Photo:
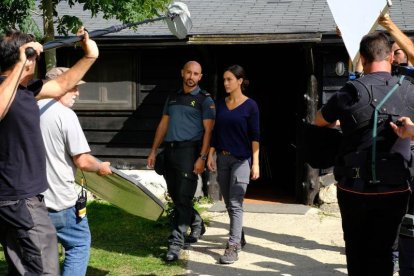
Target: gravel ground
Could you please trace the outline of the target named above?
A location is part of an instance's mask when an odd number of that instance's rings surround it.
[[[239,256],[239,260],[231,265],[222,265],[217,262],[223,252],[228,236],[228,226],[229,220],[227,214],[222,212],[207,212],[203,214],[210,219],[210,223],[202,240],[184,252],[183,257],[188,259],[187,275],[302,275],[306,276],[313,275],[317,276],[330,275],[347,275],[343,236],[340,216],[337,207],[331,205],[325,209],[310,208],[304,215],[292,214],[258,213],[244,212],[244,227],[246,235],[247,244]]]

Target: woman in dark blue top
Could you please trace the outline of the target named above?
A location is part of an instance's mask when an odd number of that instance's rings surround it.
[[[225,264],[230,264],[238,260],[238,253],[245,244],[244,235],[242,227],[243,215],[243,201],[249,182],[249,178],[255,180],[259,178],[259,140],[260,136],[259,125],[259,111],[256,102],[243,94],[244,86],[246,82],[244,69],[238,65],[232,65],[224,73],[224,87],[229,96],[217,102],[216,111],[216,118],[212,141],[207,164],[211,171],[216,171],[216,163],[214,159],[214,154],[217,153],[217,178],[230,219],[230,235],[224,255],[220,257],[220,263]]]

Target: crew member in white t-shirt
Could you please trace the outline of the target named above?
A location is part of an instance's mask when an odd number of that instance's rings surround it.
[[[62,270],[62,276],[85,275],[88,266],[91,237],[87,217],[82,207],[75,208],[77,201],[86,204],[86,197],[83,199],[75,180],[75,175],[77,168],[102,175],[111,174],[110,163],[97,161],[89,152],[91,151],[76,114],[71,108],[79,94],[78,85],[85,83],[81,81],[61,98],[42,100],[38,101],[40,112],[40,124],[46,152],[47,177],[49,188],[44,194],[45,202],[51,219],[57,231],[58,240],[65,249],[65,258]],[[46,74],[46,79],[54,79],[58,76],[65,73],[69,68],[55,67]]]

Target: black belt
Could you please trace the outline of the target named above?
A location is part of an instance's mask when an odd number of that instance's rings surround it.
[[[369,185],[375,185],[398,186],[405,185],[406,183],[411,182],[412,177],[410,169],[399,166],[394,166],[391,162],[388,168],[383,167],[376,170],[377,181],[373,183],[371,172],[369,167],[349,167],[335,166],[334,171],[335,179],[338,181],[345,177],[349,179],[360,179],[365,181]]]
[[[370,176],[369,172],[367,171],[367,167],[349,167],[339,166],[335,166],[334,169],[334,174],[340,176],[340,177],[344,177],[356,179],[360,178],[364,179],[368,179]]]
[[[201,141],[166,141],[165,143],[165,147],[174,148],[181,148],[192,147],[196,147],[201,146]]]
[[[231,153],[231,152],[223,150],[222,150],[218,152],[225,156],[233,155]]]

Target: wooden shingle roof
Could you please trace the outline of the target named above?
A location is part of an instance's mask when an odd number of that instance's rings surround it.
[[[194,28],[189,32],[189,36],[234,35],[289,34],[331,34],[335,33],[335,23],[326,0],[210,0],[206,1],[200,0],[182,0],[189,8]],[[390,14],[393,20],[403,31],[410,32],[414,31],[414,2],[405,0],[393,0]],[[115,20],[105,20],[101,17],[91,18],[89,11],[83,11],[83,7],[79,4],[70,9],[64,1],[58,7],[59,15],[69,14],[79,16],[88,30],[93,30],[106,28],[120,23]],[[107,36],[157,37],[172,37],[164,21],[140,26],[137,31],[125,30]]]

